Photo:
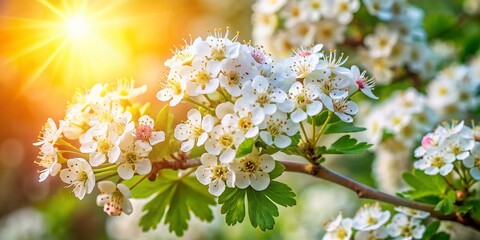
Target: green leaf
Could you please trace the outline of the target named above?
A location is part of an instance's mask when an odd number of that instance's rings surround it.
[[[161,110],[157,116],[155,123],[154,129],[159,131],[163,131],[165,134],[165,138],[166,140],[155,145],[149,155],[149,159],[153,161],[160,161],[165,158],[169,158],[170,154],[179,150],[179,142],[173,137],[173,133],[174,129],[173,128],[174,116],[169,110],[169,105],[165,105]]]
[[[436,234],[431,237],[432,240],[450,240],[450,235],[445,232],[440,232]]]
[[[445,214],[449,214],[453,212],[454,208],[455,200],[456,200],[455,191],[452,190],[447,193],[447,195],[435,206],[435,210],[443,212]]]
[[[143,231],[147,231],[151,229],[155,229],[158,224],[164,219],[164,223],[169,225],[169,231],[174,232],[178,236],[182,236],[188,225],[188,221],[190,218],[190,211],[202,220],[209,221],[213,220],[213,214],[210,208],[211,205],[215,205],[214,197],[207,192],[207,187],[199,183],[195,177],[187,177],[180,180],[176,171],[168,170],[163,170],[155,183],[150,185],[160,186],[159,187],[155,197],[144,206],[143,210],[146,212],[139,221]],[[149,189],[147,184],[144,189]],[[139,184],[135,189],[141,186]]]
[[[270,179],[274,179],[280,176],[281,176],[285,169],[285,166],[278,161],[275,161],[275,166],[274,170],[269,173]]]
[[[344,133],[357,132],[363,131],[367,129],[365,128],[356,126],[351,123],[347,123],[342,121],[340,121],[336,122],[327,124],[326,128],[325,129],[324,134]]]
[[[253,149],[254,143],[255,145],[255,140],[252,138],[247,138],[249,139],[245,139],[239,146],[236,153],[236,158],[239,158],[251,153]]]
[[[432,203],[437,203],[441,197],[445,194],[446,186],[445,182],[440,175],[426,175],[423,171],[415,169],[414,171],[405,173],[404,172],[403,177],[404,181],[413,188],[408,191],[402,193],[402,195],[413,200],[425,202],[424,199],[431,197],[435,197],[436,200]],[[429,204],[433,202],[428,201]]]
[[[233,188],[226,188],[224,192],[219,196],[218,201],[219,204],[223,204],[221,208],[221,213],[225,215],[225,220],[228,226],[243,222],[245,215],[245,189]]]
[[[233,225],[244,220],[245,216],[245,195],[248,201],[248,212],[250,221],[253,227],[258,227],[263,231],[274,229],[275,222],[274,218],[279,215],[277,204],[286,207],[294,206],[296,202],[294,198],[295,196],[291,188],[284,184],[276,181],[271,181],[269,186],[264,191],[257,191],[250,187],[243,189],[233,188],[235,189],[227,189],[218,199],[219,204],[223,204],[221,208],[221,213],[226,215],[225,220],[228,225]]]
[[[275,222],[274,217],[278,217],[279,215],[278,209],[276,205],[263,193],[255,190],[250,187],[246,189],[248,202],[248,212],[250,221],[253,227],[259,227],[262,231],[269,230],[273,229]]]
[[[440,221],[432,221],[427,227],[425,232],[423,236],[423,239],[427,239],[425,240],[431,239],[434,234],[436,233],[440,226]]]
[[[319,153],[326,154],[355,154],[364,152],[366,150],[372,146],[373,145],[365,142],[363,142],[357,143],[356,139],[350,137],[350,135],[344,135],[332,144],[328,149],[325,147],[318,147],[317,150]]]

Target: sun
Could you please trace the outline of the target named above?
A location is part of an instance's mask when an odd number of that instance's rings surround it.
[[[65,22],[65,30],[67,34],[71,39],[76,40],[81,39],[87,35],[91,26],[88,20],[89,19],[84,16],[80,15],[73,15],[75,16],[68,17]]]
[[[128,26],[139,23],[133,23],[130,10],[125,4],[129,0],[109,1],[90,1],[86,0],[68,1],[57,1],[37,0],[38,7],[42,7],[45,13],[39,18],[6,18],[16,27],[9,31],[15,32],[16,39],[9,48],[12,52],[8,60],[13,63],[23,66],[24,72],[28,72],[28,76],[22,87],[22,92],[33,85],[39,78],[46,79],[65,85],[77,86],[105,80],[113,75],[123,75],[128,69],[130,55],[132,51],[128,43]],[[122,69],[122,73],[116,73],[117,69]]]

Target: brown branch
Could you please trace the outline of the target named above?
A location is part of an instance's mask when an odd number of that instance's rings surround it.
[[[473,219],[468,215],[463,215],[456,212],[447,215],[441,212],[435,210],[433,205],[421,203],[405,199],[392,195],[383,192],[358,182],[354,180],[339,174],[319,165],[301,163],[285,161],[279,161],[285,166],[286,171],[307,174],[342,186],[351,190],[356,193],[359,198],[375,200],[398,206],[402,206],[418,210],[429,212],[431,216],[441,220],[455,221],[464,225],[474,227],[475,229],[480,230],[480,222]],[[200,159],[191,159],[189,160],[165,160],[158,162],[154,162],[152,171],[149,176],[150,181],[155,180],[157,173],[162,169],[167,169],[182,170],[201,165]]]
[[[288,162],[280,161],[285,166],[287,171],[307,174],[345,187],[355,192],[359,198],[375,200],[391,204],[398,206],[402,206],[428,212],[434,217],[438,219],[458,222],[464,225],[473,227],[478,230],[480,230],[480,223],[469,216],[460,214],[455,212],[447,215],[441,212],[434,210],[435,206],[405,199],[385,193],[376,189],[370,187],[334,172],[320,165],[305,164],[293,162]]]

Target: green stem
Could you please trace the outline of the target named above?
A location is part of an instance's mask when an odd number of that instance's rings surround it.
[[[131,186],[130,189],[131,190],[139,184],[149,176],[149,174],[145,175]]]
[[[231,101],[231,98],[227,97],[227,96],[221,87],[220,89],[219,87],[219,91],[217,91],[221,94],[219,95],[222,95],[226,102],[227,101]]]
[[[100,173],[109,171],[114,170],[116,170],[118,166],[116,165],[110,165],[112,166],[102,167],[104,168],[93,169],[93,172],[96,173]]]
[[[96,174],[96,182],[98,182],[112,177],[117,176],[117,172],[116,171],[114,172],[105,172]]]
[[[211,99],[210,98],[207,94],[203,94],[204,97],[208,100],[210,104],[215,105],[216,105],[216,102]]]
[[[58,152],[62,154],[62,153],[66,153],[75,154],[85,158],[88,158],[88,155],[80,152],[67,150],[59,150]]]
[[[203,108],[207,111],[214,115],[215,115],[215,113],[212,109],[205,105],[189,97],[186,98],[187,101],[192,103],[198,106]]]
[[[66,141],[62,138],[59,138],[57,142],[58,143],[63,146],[65,146],[75,150],[79,152],[80,152],[79,149],[70,143]]]
[[[306,131],[304,127],[302,122],[300,122],[300,126],[303,134],[305,138],[305,142],[308,144],[310,144],[309,140],[308,139],[308,134],[307,136]]]
[[[314,140],[314,144],[316,145],[316,144],[322,135],[325,130],[327,125],[329,122],[331,118],[333,113],[330,111],[329,110],[327,118],[321,128],[318,135],[316,136]]]

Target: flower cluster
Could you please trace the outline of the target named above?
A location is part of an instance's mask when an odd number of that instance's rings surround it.
[[[480,59],[475,61],[473,61],[471,65],[454,65],[448,67],[442,71],[431,81],[427,87],[427,96],[429,105],[441,116],[444,118],[460,117],[466,117],[458,114],[464,114],[470,111],[476,110],[480,105],[480,98],[477,92],[480,86],[480,75],[478,72],[480,68]]]
[[[435,66],[435,57],[432,50],[428,45],[425,31],[422,26],[423,16],[423,11],[403,0],[363,0],[364,3],[369,13],[374,16],[385,22],[376,25],[374,32],[365,36],[364,41],[365,48],[361,58],[365,60],[366,67],[372,71],[375,76],[379,79],[379,83],[386,84],[390,83],[395,73],[395,69],[400,67],[407,66],[409,71],[425,77],[431,76]]]
[[[349,218],[344,218],[340,212],[335,220],[325,224],[326,233],[323,238],[323,240],[341,240],[354,239],[358,240],[377,239],[385,239],[389,237],[393,239],[421,239],[426,229],[421,223],[423,220],[429,217],[429,213],[402,207],[397,207],[394,209],[398,212],[390,219],[391,215],[390,211],[383,211],[378,203],[376,204],[366,205],[359,209],[353,219]]]
[[[444,123],[438,126],[433,132],[427,133],[423,138],[420,146],[415,149],[415,157],[421,158],[414,163],[414,167],[423,171],[429,175],[434,175],[439,174],[445,177],[455,169],[461,179],[469,179],[471,175],[475,180],[480,180],[480,126],[472,126],[472,128],[465,126],[463,122],[452,121],[452,124]],[[466,173],[465,168],[469,170],[470,176]]]
[[[348,59],[332,50],[327,54],[321,53],[322,45],[298,49],[294,55],[281,61],[274,61],[262,48],[236,42],[237,36],[229,40],[227,30],[224,35],[222,30],[217,30],[205,39],[197,38],[174,52],[174,56],[165,63],[170,70],[163,88],[156,94],[159,100],[168,101],[172,107],[182,101],[191,103],[199,109],[190,109],[187,114],[187,120],[175,127],[174,137],[181,142],[181,150],[187,152],[196,147],[205,148],[205,154],[201,157],[202,165],[197,171],[197,178],[204,184],[209,184],[210,193],[220,195],[226,186],[244,188],[251,186],[257,190],[264,190],[269,184],[268,172],[272,171],[275,165],[271,156],[264,153],[266,147],[283,149],[292,145],[293,140],[303,125],[308,124],[308,119],[317,115],[324,111],[329,111],[345,122],[353,122],[353,117],[359,110],[357,104],[349,98],[359,91],[372,98],[377,98],[372,92],[375,83],[355,66],[348,68],[343,66]],[[262,143],[264,147],[254,147],[253,153],[237,158],[239,146],[247,140]]]
[[[154,121],[149,115],[142,115],[143,110],[131,104],[131,99],[146,92],[146,86],[135,88],[132,81],[120,80],[115,85],[97,84],[85,93],[78,92],[68,107],[65,118],[61,120],[58,127],[52,119],[48,119],[40,134],[39,141],[33,145],[41,146],[37,164],[44,169],[40,171],[39,181],[43,181],[49,176],[54,176],[60,173],[60,179],[73,188],[72,192],[80,199],[92,192],[98,179],[105,179],[118,176],[122,180],[131,179],[135,174],[144,175],[150,173],[152,166],[149,156],[153,146],[165,140],[164,132],[155,130]],[[130,197],[129,188],[120,183],[116,185],[109,181],[98,182],[98,187],[102,193],[98,198],[98,205],[105,206],[104,211],[111,215],[119,215],[122,211],[128,214],[132,211],[128,201]]]
[[[373,144],[379,145],[387,136],[403,145],[405,149],[409,152],[413,149],[416,141],[420,138],[422,133],[428,131],[438,120],[433,110],[428,106],[426,97],[413,88],[410,88],[404,91],[395,92],[390,98],[384,101],[370,111],[364,121],[364,124],[367,129],[366,134]]]
[[[394,76],[402,74],[397,70],[407,66],[409,72],[417,74],[423,77],[430,77],[437,63],[435,55],[427,42],[426,33],[422,26],[423,16],[422,10],[403,0],[363,0],[364,5],[370,15],[375,16],[379,21],[372,32],[364,32],[360,18],[351,24],[354,15],[360,8],[360,0],[341,0],[337,1],[319,0],[279,1],[259,0],[253,7],[253,37],[256,43],[264,45],[267,50],[278,56],[285,56],[293,48],[303,45],[318,43],[324,44],[328,47],[333,48],[338,44],[345,42],[356,50],[359,45],[361,63],[375,75],[381,84],[387,84],[391,82]]]
[[[278,1],[260,0],[253,5],[253,37],[256,43],[264,45],[269,51],[283,57],[288,54],[292,48],[303,45],[310,45],[314,43],[322,43],[333,49],[337,43],[342,43],[345,39],[346,26],[353,20],[353,14],[359,10],[360,4],[359,0],[340,0],[336,1],[322,0],[310,0],[290,1],[282,0]]]

